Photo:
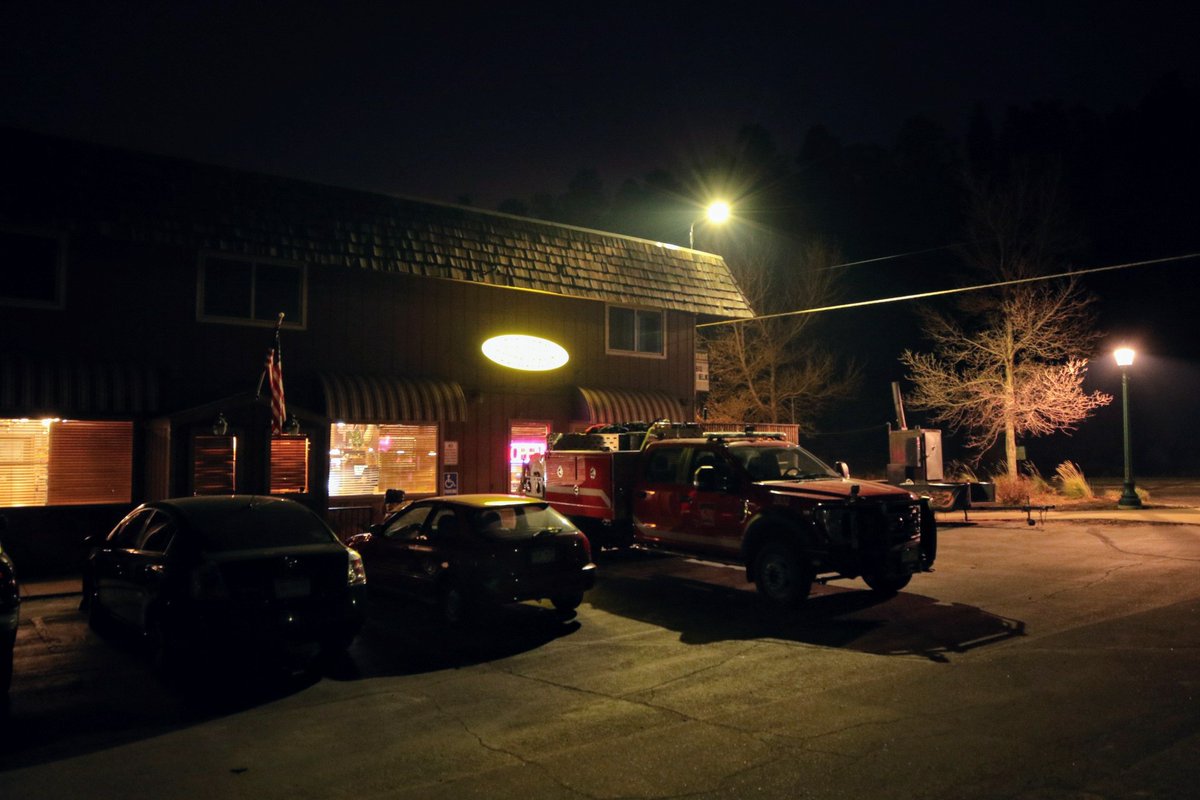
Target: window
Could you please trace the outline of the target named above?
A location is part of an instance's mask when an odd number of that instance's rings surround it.
[[[206,256],[201,259],[199,284],[198,313],[201,320],[227,322],[248,322],[269,325],[275,322],[280,312],[285,314],[284,325],[290,327],[305,327],[306,274],[303,266],[221,256]]]
[[[308,437],[303,435],[272,436],[270,446],[270,494],[304,493],[308,492],[308,462],[309,446]]]
[[[361,495],[382,495],[389,489],[403,489],[408,494],[437,494],[439,437],[437,424],[412,425],[404,424],[359,424],[337,423],[331,426],[330,445],[329,491],[330,497]]]
[[[42,420],[0,419],[0,507],[129,503],[132,497],[133,426],[131,422],[106,422],[48,419]]]
[[[385,537],[390,539],[399,536],[401,540],[412,538],[420,533],[426,519],[432,510],[432,506],[424,505],[410,508],[400,514],[388,524],[383,533]]]
[[[63,245],[60,237],[4,230],[0,230],[0,273],[6,277],[0,283],[0,305],[17,305],[48,308],[61,308],[63,304],[64,262],[62,255]]]
[[[609,306],[607,322],[607,348],[610,353],[634,354],[652,356],[665,356],[664,319],[663,312],[643,309],[613,306]]]
[[[198,495],[213,495],[230,494],[236,492],[237,440],[236,436],[198,435],[193,438],[193,494]]]

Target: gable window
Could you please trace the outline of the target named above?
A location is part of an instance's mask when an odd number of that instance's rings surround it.
[[[0,273],[6,277],[0,283],[0,305],[16,305],[47,308],[62,308],[63,302],[64,264],[62,254],[63,246],[62,239],[56,236],[34,234],[9,230],[0,230]]]
[[[652,356],[665,356],[664,315],[662,311],[614,306],[609,306],[607,318],[607,350],[611,353],[621,353]]]
[[[303,327],[305,323],[306,275],[304,266],[267,261],[221,256],[204,256],[200,265],[198,311],[200,319],[210,321],[273,324],[281,311],[285,314],[284,324],[288,327]]]

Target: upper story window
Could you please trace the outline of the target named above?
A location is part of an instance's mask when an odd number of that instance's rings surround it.
[[[0,305],[15,305],[46,308],[63,308],[64,276],[63,239],[58,236],[10,230],[0,230],[0,273],[6,277],[0,282]]]
[[[281,311],[285,314],[284,327],[305,327],[306,273],[304,266],[254,259],[209,255],[201,258],[199,281],[198,315],[201,320],[273,325]]]
[[[665,356],[665,323],[663,311],[614,306],[609,306],[607,318],[607,351],[614,353],[661,357]]]

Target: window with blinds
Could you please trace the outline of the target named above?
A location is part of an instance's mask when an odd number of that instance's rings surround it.
[[[236,490],[237,436],[197,435],[193,437],[193,494],[198,495],[231,494]]]
[[[356,424],[338,423],[331,426],[330,449],[329,491],[331,497],[358,495],[381,494],[390,488],[402,489],[409,494],[436,494],[438,485],[437,477],[439,436],[437,424],[414,425],[400,424]]]
[[[128,503],[132,500],[133,423],[125,421],[103,421],[0,419],[0,507]]]
[[[270,494],[306,493],[308,489],[308,467],[309,445],[308,437],[303,435],[272,436],[270,448]]]

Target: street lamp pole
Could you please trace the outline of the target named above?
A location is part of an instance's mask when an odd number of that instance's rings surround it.
[[[722,201],[715,201],[706,208],[705,213],[702,217],[693,220],[689,228],[689,249],[694,249],[694,237],[695,227],[698,222],[707,221],[718,223],[723,223],[729,218],[731,211],[730,206],[726,203]]]
[[[1129,410],[1128,378],[1127,369],[1132,365],[1135,353],[1131,348],[1120,348],[1114,352],[1114,356],[1122,372],[1123,437],[1124,455],[1124,480],[1122,493],[1118,501],[1118,507],[1139,508],[1143,505],[1137,494],[1132,469],[1132,458]]]

